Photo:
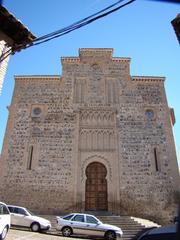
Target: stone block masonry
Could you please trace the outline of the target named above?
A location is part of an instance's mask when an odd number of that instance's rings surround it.
[[[1,159],[0,186],[0,196],[2,200],[8,203],[25,206],[40,213],[47,214],[56,214],[74,211],[109,211],[120,214],[129,214],[139,217],[152,218],[160,222],[163,218],[170,219],[176,210],[176,201],[180,185],[178,168],[172,129],[172,124],[175,120],[168,106],[164,86],[165,77],[147,76],[130,76],[130,58],[118,58],[112,56],[113,49],[102,49],[79,49],[79,57],[62,57],[62,76],[15,76],[16,82],[12,102],[9,108],[9,116]]]

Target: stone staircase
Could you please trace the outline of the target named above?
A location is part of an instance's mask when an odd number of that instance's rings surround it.
[[[146,223],[147,224],[143,225],[143,221],[139,221],[142,223],[140,223],[135,219],[133,217],[127,216],[119,216],[111,215],[105,214],[107,215],[96,214],[92,214],[94,215],[104,223],[114,225],[121,228],[123,232],[123,240],[136,240],[139,235],[147,229],[153,227],[153,226],[156,227],[157,225],[151,222],[150,223],[148,227],[147,220],[145,221]],[[56,216],[52,216],[46,215],[41,216],[51,221],[52,227],[50,231],[48,231],[49,234],[53,234],[57,235],[56,226]]]
[[[102,222],[107,223],[113,225],[114,225],[121,228],[123,232],[123,240],[129,240],[136,239],[136,236],[140,234],[145,228],[145,226],[137,222],[130,217],[128,216],[98,216],[98,217]]]

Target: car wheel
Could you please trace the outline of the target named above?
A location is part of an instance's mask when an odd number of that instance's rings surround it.
[[[6,237],[8,231],[8,227],[7,226],[5,227],[4,228],[1,235],[0,236],[0,240],[4,240]]]
[[[39,223],[32,223],[31,226],[31,231],[35,232],[39,232],[40,231],[40,227]]]
[[[105,239],[108,240],[115,240],[116,238],[116,233],[113,231],[109,231],[105,233]]]
[[[62,232],[63,236],[68,237],[71,235],[72,235],[72,229],[69,227],[64,227],[62,230]]]

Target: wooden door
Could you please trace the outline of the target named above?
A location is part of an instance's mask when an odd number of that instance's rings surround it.
[[[85,209],[88,210],[93,210],[98,211],[107,210],[107,182],[106,178],[107,172],[106,167],[102,164],[98,162],[93,162],[87,166],[86,173],[87,178],[86,183],[85,203]]]

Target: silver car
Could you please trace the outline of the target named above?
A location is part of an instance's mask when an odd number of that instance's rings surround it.
[[[122,230],[118,227],[111,225],[102,223],[99,219],[92,215],[79,213],[74,213],[61,217],[58,216],[56,217],[57,221],[57,230],[62,232],[63,236],[69,237],[70,236],[74,234],[90,236],[98,237],[102,237],[108,240],[113,240],[119,238],[121,238],[123,234]]]
[[[25,227],[29,228],[34,232],[39,232],[43,230],[48,230],[51,228],[51,224],[49,220],[46,219],[35,215],[25,208],[23,207],[11,205],[8,205],[8,208],[10,212],[11,216],[11,224],[12,226]]]

